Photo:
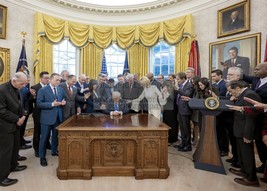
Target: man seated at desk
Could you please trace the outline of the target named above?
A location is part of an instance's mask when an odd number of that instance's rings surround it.
[[[116,116],[125,114],[129,112],[129,110],[127,104],[125,100],[121,99],[121,94],[119,92],[115,91],[112,94],[112,99],[108,100],[106,107],[106,110],[103,111],[104,113],[109,114],[113,116]]]

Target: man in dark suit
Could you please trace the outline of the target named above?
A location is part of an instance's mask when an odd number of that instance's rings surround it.
[[[248,75],[249,74],[250,64],[249,59],[248,57],[244,57],[238,56],[238,51],[237,47],[233,47],[228,50],[228,51],[230,59],[225,61],[225,62],[220,63],[222,64],[224,68],[223,73],[223,79],[226,79],[227,71],[230,67],[238,67],[242,69],[244,74]]]
[[[117,77],[118,81],[115,85],[114,87],[114,91],[118,91],[118,92],[122,93],[123,87],[125,83],[125,79],[123,75],[121,74],[120,73]]]
[[[177,91],[178,93],[176,103],[178,107],[178,122],[179,120],[181,134],[182,142],[178,147],[178,151],[186,152],[188,151],[192,151],[191,142],[191,136],[190,119],[192,112],[192,111],[189,106],[187,101],[181,99],[180,100],[181,96],[186,96],[191,98],[193,95],[193,90],[194,92],[193,86],[190,81],[186,79],[186,74],[183,72],[179,72],[176,76],[176,77],[178,84]]]
[[[216,122],[217,136],[220,153],[221,157],[228,156],[229,148],[229,137],[228,139],[227,131],[225,127],[224,122],[225,113],[223,112],[216,117]],[[211,76],[213,83],[214,81],[213,86],[214,88],[218,89],[220,98],[221,97],[225,97],[226,93],[227,93],[227,89],[225,85],[226,83],[222,78],[222,71],[218,69],[211,71]]]
[[[257,93],[260,97],[263,103],[267,104],[267,61],[256,66],[254,70],[255,76],[253,76],[243,75],[243,80],[250,84],[251,84],[251,89]],[[263,173],[264,169],[264,164],[266,164],[267,158],[267,149],[263,142],[262,141],[262,137],[261,133],[264,125],[263,126],[263,121],[264,115],[260,115],[257,121],[258,126],[257,130],[257,135],[255,141],[259,156],[260,160],[262,163],[262,165],[256,169],[258,173]]]
[[[60,86],[64,91],[66,104],[65,105],[63,108],[63,121],[64,121],[73,115],[77,113],[81,113],[81,109],[79,106],[78,102],[82,103],[83,102],[85,103],[87,98],[89,97],[90,93],[87,93],[83,95],[85,96],[80,96],[78,95],[78,91],[76,87],[73,85],[75,84],[77,80],[75,75],[69,75],[67,81],[59,84],[59,88]]]
[[[224,28],[224,31],[227,32],[239,29],[244,27],[244,20],[240,19],[239,16],[239,12],[237,11],[233,11],[230,16],[230,21],[225,30]]]
[[[51,152],[52,156],[57,156],[58,152],[57,148],[58,144],[57,130],[56,128],[58,124],[62,122],[63,117],[62,116],[62,108],[66,103],[67,102],[63,99],[65,98],[64,91],[61,87],[58,87],[58,86],[60,82],[60,75],[56,73],[52,73],[50,79],[50,84],[40,89],[37,96],[37,105],[41,110],[41,115],[40,119],[41,127],[41,137],[40,141],[39,150],[40,162],[41,166],[47,166],[47,161],[45,157],[46,155],[46,146],[48,138],[50,134],[50,131],[52,131],[52,139]]]
[[[255,116],[253,116],[246,114],[242,111],[234,111],[234,134],[236,138],[237,144],[238,158],[241,169],[237,170],[233,168],[230,168],[229,171],[236,175],[244,177],[242,178],[235,178],[234,181],[240,184],[247,186],[260,186],[256,175],[256,171],[254,151],[254,147],[253,140],[255,135],[256,123]],[[245,82],[241,81],[230,81],[226,89],[236,98],[235,105],[238,106],[252,106],[252,104],[244,100],[244,97],[248,97],[257,101],[261,101],[260,97],[253,91],[247,88]]]
[[[44,71],[39,74],[40,80],[40,82],[36,84],[31,87],[32,92],[33,92],[31,97],[29,98],[32,100],[33,104],[33,113],[32,115],[34,124],[33,143],[33,147],[35,152],[35,156],[38,157],[39,157],[39,152],[40,134],[40,118],[41,110],[37,105],[36,100],[38,93],[41,88],[46,86],[49,82],[49,73],[45,71]],[[49,141],[47,141],[47,148],[51,148]]]
[[[104,103],[111,98],[111,90],[108,84],[107,85],[106,76],[107,75],[99,74],[98,79],[97,93],[99,97],[102,101],[102,103]]]
[[[68,71],[66,70],[62,70],[61,74],[61,78],[60,83],[66,82],[68,78],[69,74],[70,75]]]
[[[85,74],[81,74],[78,78],[78,80],[75,84],[76,89],[77,87],[78,95],[82,97],[83,97],[85,93],[88,93],[89,91],[89,84],[86,83],[86,76]],[[78,100],[79,107],[81,108],[81,112],[85,112],[86,110],[86,105],[84,101],[80,102]]]
[[[125,100],[121,99],[121,94],[119,92],[115,91],[112,94],[112,99],[108,100],[107,104],[106,105],[106,110],[103,111],[104,113],[109,114],[113,116],[122,115],[128,113],[129,111],[127,104]]]
[[[18,91],[22,88],[28,83],[27,76],[23,72],[19,72],[14,75],[10,81],[0,85],[0,186],[8,186],[14,184],[19,180],[13,179],[8,178],[10,172],[15,171],[20,171],[25,169],[28,167],[25,165],[19,166],[17,162],[19,147],[19,140],[20,140],[19,136],[20,132],[18,127],[22,125],[25,119],[24,112],[22,105],[22,98]]]

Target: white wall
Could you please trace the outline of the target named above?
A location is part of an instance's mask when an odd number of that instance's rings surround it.
[[[249,32],[246,32],[221,38],[217,38],[217,10],[227,7],[236,3],[241,2],[240,0],[231,0],[231,1],[220,4],[202,11],[197,12],[193,14],[194,20],[194,28],[197,35],[197,39],[199,44],[200,54],[200,61],[202,76],[209,76],[209,43],[233,38],[255,33],[261,32],[261,57],[260,61],[263,61],[266,41],[267,21],[266,17],[267,5],[267,0],[251,0],[251,28]]]
[[[239,0],[230,0],[206,9],[195,12],[193,12],[195,32],[197,35],[197,39],[199,43],[200,53],[200,61],[202,72],[202,76],[209,76],[209,43],[241,36],[259,32],[263,33],[262,34],[261,47],[261,60],[263,60],[265,48],[267,25],[267,20],[265,14],[267,7],[267,0],[251,0],[251,31],[235,35],[233,35],[223,38],[217,39],[217,10],[223,8],[227,7],[241,1]],[[33,71],[33,44],[34,16],[35,11],[21,7],[4,0],[0,0],[0,4],[4,5],[8,7],[7,32],[7,38],[4,40],[0,38],[0,47],[10,48],[11,52],[11,75],[15,73],[21,49],[22,40],[21,31],[25,31],[29,34],[26,37],[26,49],[29,68],[32,73]]]
[[[24,8],[21,8],[4,0],[0,0],[0,4],[4,5],[4,6],[8,7],[7,14],[7,34],[6,39],[0,39],[0,47],[5,48],[9,48],[10,50],[10,61],[11,69],[10,67],[11,76],[15,73],[19,58],[22,45],[22,39],[21,32],[26,30],[27,34],[27,35],[25,39],[26,41],[26,52],[29,69],[32,74],[33,68],[32,69],[33,61],[33,42],[34,20],[34,11],[29,10]]]

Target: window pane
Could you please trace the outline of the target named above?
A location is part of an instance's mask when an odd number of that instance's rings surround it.
[[[112,78],[116,79],[118,74],[122,74],[123,73],[123,69],[125,60],[125,51],[121,49],[114,44],[113,45],[106,49],[105,50],[106,63],[107,67],[108,76],[111,78]]]
[[[67,70],[71,73],[69,74],[75,74],[77,75],[76,71],[77,65],[77,50],[69,41],[65,40],[60,43],[61,44],[53,45],[53,64],[54,62],[53,68],[54,72],[59,73],[61,73],[62,70]]]
[[[173,73],[174,73],[175,53],[175,47],[173,46],[171,46],[166,43],[162,41],[161,41],[151,49],[151,57],[150,66],[155,76],[161,74],[162,74],[166,77],[168,74]]]

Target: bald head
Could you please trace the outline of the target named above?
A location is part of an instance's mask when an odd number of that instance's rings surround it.
[[[261,63],[255,67],[254,72],[256,77],[263,78],[267,77],[267,62],[262,62],[264,63]]]

